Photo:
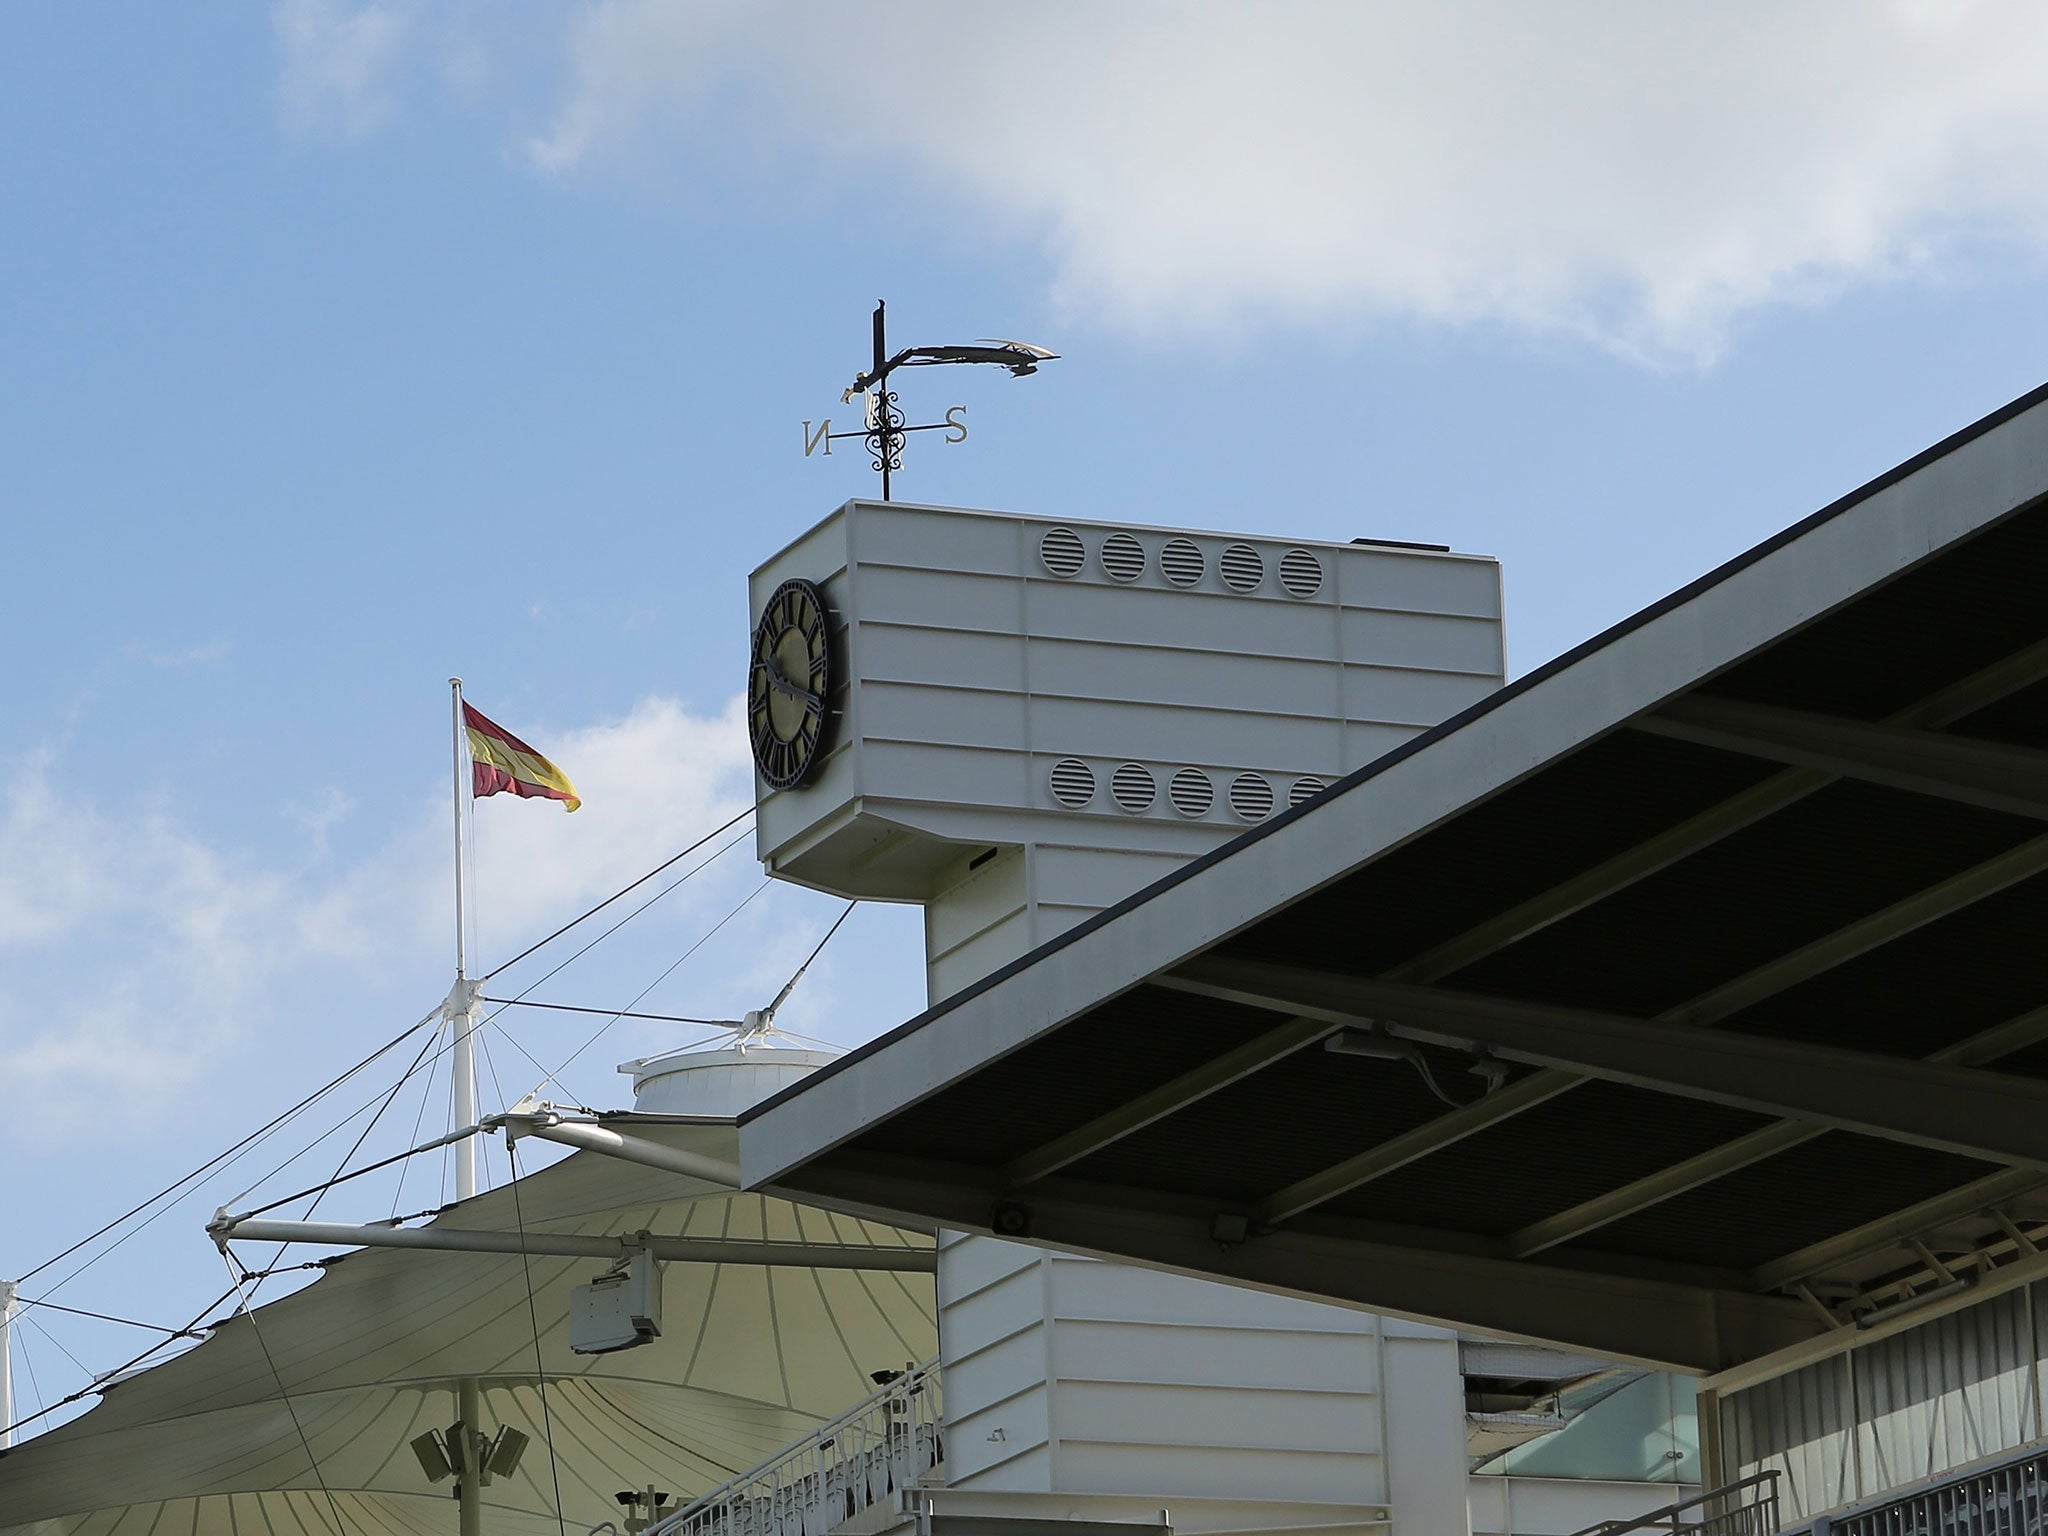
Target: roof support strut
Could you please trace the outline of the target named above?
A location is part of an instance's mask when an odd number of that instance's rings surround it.
[[[1662,1021],[1708,1026],[1929,923],[2048,870],[2048,837],[2033,839],[1734,978],[1657,1016]],[[1575,1087],[1582,1077],[1548,1069],[1532,1074],[1467,1108],[1446,1114],[1271,1194],[1260,1206],[1261,1219],[1270,1223],[1286,1219]]]
[[[2048,1082],[1863,1052],[1482,995],[1406,986],[1259,962],[1201,958],[1157,980],[1161,984],[1238,1003],[1324,1018],[1333,1022],[1492,1054],[1511,1060],[1995,1161],[2048,1168]]]
[[[607,1236],[434,1227],[409,1228],[386,1224],[359,1225],[234,1217],[223,1211],[208,1230],[222,1246],[231,1241],[294,1242],[357,1247],[386,1247],[474,1253],[614,1259],[641,1247],[662,1261],[932,1273],[936,1266],[935,1249],[870,1245],[724,1240],[652,1235]]]
[[[1827,1128],[1785,1119],[1705,1151],[1510,1233],[1505,1241],[1516,1256],[1528,1256],[1605,1226],[1823,1135]],[[2048,1007],[2041,1007],[1980,1032],[1926,1057],[1930,1062],[1974,1065],[1986,1063],[2048,1038]]]
[[[1812,768],[1790,768],[1436,945],[1385,973],[1384,980],[1436,982],[1747,828],[1837,780],[1838,775]],[[1468,1110],[1455,1112],[1271,1195],[1267,1220],[1282,1220],[1381,1176],[1570,1088],[1572,1080],[1557,1079],[1549,1092],[1499,1093]],[[2023,648],[1923,698],[1888,718],[1888,724],[1927,730],[1949,725],[2048,677],[2048,639]],[[1774,974],[1779,985],[1788,985],[1818,971],[1823,956],[1810,946],[1787,958],[1804,974]],[[1926,894],[1938,901],[1943,886]]]
[[[1672,701],[1630,723],[1639,730],[2017,815],[2048,820],[2048,752],[1930,731],[1694,694]]]

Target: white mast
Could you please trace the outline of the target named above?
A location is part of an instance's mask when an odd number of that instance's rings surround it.
[[[0,1280],[0,1450],[5,1450],[13,1444],[12,1426],[15,1420],[12,1368],[12,1323],[17,1311],[16,1282]]]
[[[473,1040],[479,988],[466,975],[465,843],[463,807],[468,794],[463,781],[466,735],[462,709],[461,678],[450,678],[452,713],[452,798],[455,859],[456,978],[442,1014],[453,1031],[451,1112],[456,1129],[477,1125],[477,1092]],[[459,1536],[481,1536],[481,1460],[480,1392],[474,1377],[462,1377],[457,1381],[458,1443],[452,1447],[459,1484]],[[458,1202],[477,1195],[477,1137],[469,1134],[455,1144],[455,1191]]]
[[[465,847],[463,806],[466,796],[463,775],[466,753],[460,677],[450,679],[452,702],[452,786],[455,871],[456,980],[442,1011],[453,1032],[451,1108],[454,1125],[457,1129],[477,1124],[477,1091],[474,1052],[477,990],[466,976]],[[458,1202],[470,1199],[478,1193],[476,1137],[461,1139],[455,1146],[455,1192]]]

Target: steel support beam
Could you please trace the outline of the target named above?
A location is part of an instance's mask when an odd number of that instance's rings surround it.
[[[1635,1214],[1719,1178],[1748,1167],[1827,1133],[1825,1128],[1794,1121],[1778,1121],[1535,1222],[1507,1235],[1506,1246],[1517,1257],[1527,1257]],[[1984,1064],[2048,1038],[2048,1007],[2041,1007],[1980,1032],[1924,1058],[1930,1062],[1970,1066]]]
[[[565,1120],[552,1111],[513,1112],[488,1118],[484,1123],[488,1127],[504,1125],[511,1136],[533,1135],[556,1143],[690,1177],[725,1188],[737,1189],[742,1185],[738,1163],[668,1146],[650,1139],[623,1134],[593,1122]]]
[[[1320,1018],[1352,1028],[1392,1027],[1402,1037],[1494,1054],[1508,1060],[1928,1147],[1964,1156],[2048,1168],[2048,1082],[1863,1052],[1489,996],[1410,986],[1258,962],[1204,958],[1188,962],[1154,983],[1251,1006]]]
[[[1439,944],[1384,973],[1383,980],[1435,982],[1701,851],[1836,781],[1837,774],[1793,767]],[[2003,658],[1888,717],[1887,724],[1932,730],[1949,725],[2048,677],[2048,641],[2041,641]],[[1267,1202],[1270,1220],[1281,1220],[1395,1170],[1433,1150],[1424,1128],[1419,1129],[1273,1194]],[[1435,1120],[1443,1147],[1567,1089],[1569,1081],[1521,1099],[1496,1094],[1485,1113],[1458,1112]],[[1819,958],[1810,948],[1799,953],[1810,963]]]
[[[1658,1015],[1660,1021],[1709,1026],[1767,998],[2048,869],[2048,836],[2030,841],[1841,928]],[[1564,1072],[1538,1072],[1467,1108],[1443,1116],[1270,1194],[1260,1206],[1261,1220],[1280,1222],[1569,1090],[1584,1079]]]
[[[1146,1127],[1331,1033],[1334,1026],[1318,1020],[1292,1019],[1247,1042],[1014,1159],[1004,1170],[1005,1181],[1014,1188],[1029,1184]]]
[[[1384,980],[1434,982],[1705,849],[1836,781],[1836,775],[1810,769],[1788,769],[1437,945],[1384,973]],[[1886,723],[1909,728],[1939,729],[2048,677],[2048,641],[2042,641],[2004,658],[1890,716]]]
[[[2016,815],[2048,820],[2048,752],[1926,730],[1692,694],[1672,701],[1630,723],[1640,731]]]
[[[1218,1245],[1209,1216],[1143,1195],[1125,1204],[1102,1198],[1097,1186],[1051,1179],[1010,1208],[1025,1215],[1033,1245],[1115,1259],[1272,1292],[1570,1348],[1649,1367],[1703,1374],[1812,1337],[1819,1327],[1798,1302],[1737,1290],[1601,1273],[1473,1253],[1288,1228],[1233,1245]],[[899,1173],[835,1163],[828,1155],[769,1185],[764,1192],[897,1222],[916,1220],[992,1236],[994,1169],[955,1171],[923,1159]]]
[[[408,1228],[385,1224],[356,1225],[343,1223],[237,1218],[224,1213],[207,1229],[217,1242],[244,1241],[301,1243],[355,1247],[378,1247],[504,1255],[614,1259],[643,1246],[662,1261],[930,1273],[936,1269],[936,1249],[869,1245],[723,1240],[654,1235],[642,1243],[634,1236],[609,1236],[436,1227]]]
[[[1795,1281],[1826,1274],[1830,1269],[1901,1244],[1914,1236],[1985,1211],[2040,1187],[2044,1180],[2038,1169],[2016,1167],[1978,1179],[1756,1266],[1750,1277],[1759,1290],[1776,1290]]]

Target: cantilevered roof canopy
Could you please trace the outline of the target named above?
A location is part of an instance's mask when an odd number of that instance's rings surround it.
[[[743,1171],[756,1187],[1542,1340],[1689,1371],[1754,1374],[2048,1268],[2048,931],[2048,390],[2033,393],[1279,817],[752,1111],[742,1122]]]

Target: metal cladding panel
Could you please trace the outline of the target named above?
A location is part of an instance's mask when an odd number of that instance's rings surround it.
[[[1491,692],[1502,680],[1499,568],[1490,558],[855,501],[753,574],[755,603],[791,576],[821,581],[841,627],[835,749],[810,784],[760,796],[759,851],[774,873],[849,895],[937,897],[937,884],[921,889],[899,854],[875,863],[858,827],[885,801],[891,830],[969,845],[973,809],[1011,814],[988,824],[987,842],[1145,848],[1186,859],[1286,807],[1297,780],[1324,784]],[[1087,793],[1054,794],[1053,768],[1071,758],[1085,765]],[[1110,778],[1129,763],[1154,787],[1112,798]],[[1134,866],[1114,894],[1120,899],[1160,871]],[[1186,794],[1167,793],[1175,774],[1186,774]],[[1104,818],[1081,836],[1074,817]]]
[[[1375,1505],[1388,1501],[1387,1423],[1380,1399],[1380,1324],[1370,1315],[1037,1250],[1018,1244],[948,1235],[940,1272],[941,1337],[946,1362],[950,1486],[971,1491],[1018,1488],[1041,1467],[1047,1491]],[[1453,1464],[1460,1439],[1444,1443]]]
[[[1778,1471],[1782,1517],[1800,1519],[1848,1503],[1858,1495],[1851,1427],[1854,1420],[1847,1356],[1826,1359],[1804,1369],[1723,1398],[1720,1405],[1726,1477],[1734,1479],[1768,1471]]]
[[[2009,1292],[1724,1397],[1719,1408],[1732,1476],[1778,1469],[1785,1519],[1806,1519],[1877,1497],[2028,1445],[2041,1437],[2038,1376],[2042,1349],[2031,1317],[2040,1296],[2025,1290]]]

